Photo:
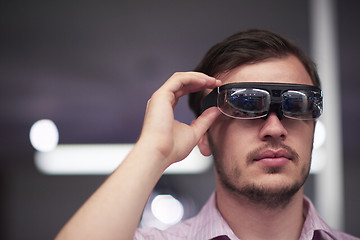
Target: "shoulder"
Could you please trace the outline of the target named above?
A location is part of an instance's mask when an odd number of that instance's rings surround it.
[[[310,199],[304,196],[304,215],[306,218],[303,228],[302,235],[301,239],[327,240],[360,240],[360,238],[355,237],[341,231],[335,229],[331,227],[320,217]]]
[[[213,193],[210,197],[206,204],[202,207],[201,211],[195,216],[189,219],[179,223],[175,225],[164,230],[160,230],[155,228],[145,228],[136,230],[135,239],[139,240],[144,239],[154,239],[158,240],[165,239],[181,240],[186,239],[197,240],[210,239],[213,235],[226,234],[231,231],[225,222],[222,218],[220,214],[217,210],[215,204],[215,194]]]
[[[319,231],[314,233],[314,235],[313,239],[321,239],[328,240],[326,239],[333,240],[360,240],[360,238],[350,235],[344,232],[339,231],[332,229],[330,230],[332,231]]]

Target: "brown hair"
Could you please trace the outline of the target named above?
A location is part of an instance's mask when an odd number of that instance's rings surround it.
[[[201,62],[195,69],[196,72],[201,72],[211,76],[216,76],[222,73],[225,73],[241,65],[259,62],[269,58],[281,58],[289,55],[293,55],[301,61],[311,78],[314,85],[320,87],[320,81],[315,64],[312,60],[303,53],[303,51],[290,40],[267,30],[261,30],[253,29],[237,33],[225,39],[214,46],[207,52]],[[189,106],[197,117],[201,114],[201,101],[203,97],[203,91],[189,94]]]

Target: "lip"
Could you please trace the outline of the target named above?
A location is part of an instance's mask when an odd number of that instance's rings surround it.
[[[268,167],[281,167],[285,165],[290,162],[292,158],[290,153],[284,149],[279,149],[277,150],[266,150],[262,152],[254,158],[254,162],[257,162],[262,164],[263,166]]]

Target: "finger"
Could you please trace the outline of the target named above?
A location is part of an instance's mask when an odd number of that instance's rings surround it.
[[[209,88],[211,89],[217,87],[221,85],[221,81],[214,78],[206,75],[202,73],[192,72],[188,72],[184,73],[176,73],[170,78],[152,95],[151,99],[161,98],[163,102],[170,102],[173,108],[174,108],[179,98],[191,92],[194,92]]]
[[[194,130],[194,134],[195,132],[196,139],[200,139],[203,134],[208,130],[213,123],[218,117],[221,113],[219,109],[215,107],[212,107],[203,112],[196,120],[191,123],[191,126]]]
[[[211,89],[217,87],[221,85],[221,81],[202,73],[194,72],[186,72],[184,73],[176,73],[163,85],[163,89],[174,93],[176,98],[189,94],[190,92],[194,92],[202,90],[209,88]]]

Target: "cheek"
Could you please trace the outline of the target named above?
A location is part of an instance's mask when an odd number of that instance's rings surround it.
[[[305,123],[301,125],[301,127],[289,131],[289,136],[291,136],[291,140],[294,144],[296,147],[298,152],[301,156],[303,158],[310,159],[313,142],[314,125],[311,121],[310,123],[305,122]]]
[[[246,143],[249,143],[249,140],[254,137],[254,131],[244,124],[240,124],[240,120],[235,120],[225,117],[219,117],[210,129],[210,133],[212,137],[214,143],[218,149],[239,149],[243,148]]]
[[[218,124],[214,124],[209,133],[211,137],[212,146],[211,146],[213,153],[214,157],[216,157],[228,165],[232,162],[237,162],[237,164],[244,159],[250,148],[255,144],[254,140],[256,137],[256,131],[249,126],[245,124],[240,124],[239,120],[225,119]]]

